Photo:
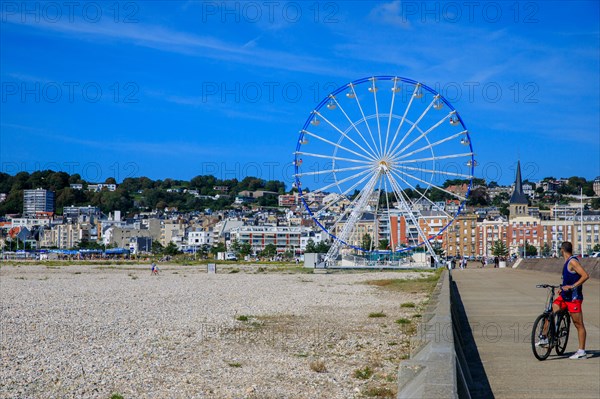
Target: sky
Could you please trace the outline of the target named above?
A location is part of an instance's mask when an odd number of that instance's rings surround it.
[[[590,180],[600,175],[600,160],[599,1],[490,2],[248,1],[235,2],[209,1],[46,2],[2,1],[0,33],[0,171],[8,173],[49,169],[78,173],[89,182],[138,177],[187,179],[208,173],[224,179],[249,175],[293,182],[292,161],[300,129],[318,103],[336,88],[360,78],[379,75],[400,76],[422,82],[438,91],[457,109],[468,128],[478,164],[474,176],[509,184],[513,181],[517,159],[521,162],[523,178],[534,181],[547,177],[583,176]]]

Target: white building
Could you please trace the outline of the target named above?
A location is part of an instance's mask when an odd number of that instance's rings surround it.
[[[188,233],[187,242],[188,247],[192,248],[193,247],[200,247],[204,245],[212,245],[213,242],[212,237],[212,232],[206,231],[192,231]]]
[[[312,239],[316,244],[324,239],[324,234],[320,232],[316,232],[312,229],[307,227],[293,226],[239,226],[231,230],[231,240],[237,240],[240,244],[249,243],[255,253],[264,250],[265,246],[272,244],[277,248],[277,252],[280,253],[290,250],[297,254],[305,249],[309,239]]]

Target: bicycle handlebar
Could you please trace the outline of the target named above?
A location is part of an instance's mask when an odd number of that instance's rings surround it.
[[[539,284],[541,285],[536,285],[536,288],[555,288],[553,289],[561,288],[561,286],[552,285],[548,284]]]

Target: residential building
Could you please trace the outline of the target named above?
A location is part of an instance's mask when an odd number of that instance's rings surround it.
[[[278,195],[278,203],[279,207],[293,207],[298,205],[298,194],[286,194],[282,195]]]
[[[161,245],[166,246],[171,242],[181,242],[185,234],[186,229],[187,225],[185,224],[183,220],[162,220],[161,223],[161,232],[160,241]]]
[[[68,223],[85,222],[94,223],[100,219],[102,214],[98,207],[94,207],[87,205],[89,206],[67,206],[63,208],[63,214],[64,220]]]
[[[474,214],[460,214],[448,228],[445,232],[443,247],[445,250],[447,256],[477,256],[477,243],[478,235],[477,216]]]
[[[312,238],[315,243],[319,242],[324,237],[320,234],[315,234],[311,229],[303,227],[275,226],[240,226],[231,229],[231,241],[236,240],[241,244],[248,243],[251,245],[254,252],[259,252],[264,250],[265,246],[271,244],[275,245],[279,254],[289,250],[298,253],[304,249],[308,240]]]
[[[593,182],[593,190],[596,196],[600,196],[600,176],[599,176],[595,178]]]
[[[574,254],[587,254],[591,253],[596,245],[600,245],[600,211],[595,211],[583,210],[583,217],[581,212],[574,216],[566,219],[573,223],[574,236],[572,241],[573,245]]]
[[[130,244],[132,238],[139,237],[150,237],[150,234],[148,230],[139,228],[135,228],[131,226],[127,226],[119,227],[113,226],[106,230],[102,238],[104,244],[108,246],[109,245],[115,245],[121,248],[129,248]]]
[[[62,249],[68,249],[77,247],[80,242],[90,240],[91,236],[92,225],[88,223],[78,223],[74,224],[63,224],[55,225],[48,229],[43,230],[40,236],[40,247],[54,247]]]
[[[131,237],[129,243],[129,247],[130,253],[136,255],[140,254],[149,253],[152,251],[152,244],[153,240],[152,237],[142,236],[137,236],[135,237]]]
[[[92,191],[97,192],[101,191],[105,189],[112,192],[116,190],[117,186],[116,184],[108,183],[99,183],[97,184],[89,184],[88,187],[88,191]]]
[[[191,248],[196,247],[196,248],[200,247],[204,245],[212,245],[212,231],[197,230],[188,232],[187,241],[187,245]]]
[[[34,217],[37,212],[54,212],[55,206],[55,193],[51,191],[40,188],[33,190],[24,190],[23,205],[23,216],[28,217]]]
[[[477,237],[476,256],[482,256],[489,257],[493,255],[492,252],[493,245],[498,241],[503,242],[507,249],[509,248],[508,235],[508,220],[505,218],[500,216],[493,218],[487,218],[477,222]]]

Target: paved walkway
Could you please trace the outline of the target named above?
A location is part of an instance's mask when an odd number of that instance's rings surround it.
[[[496,398],[578,398],[600,398],[600,280],[588,280],[584,286],[584,301],[582,306],[587,333],[587,351],[592,355],[586,360],[571,360],[567,358],[578,348],[577,332],[573,325],[564,357],[554,353],[545,361],[539,361],[534,357],[531,349],[530,338],[533,321],[543,311],[547,290],[534,288],[539,283],[559,284],[561,276],[541,272],[513,269],[480,269],[453,270],[452,275],[458,289],[478,351],[479,358],[473,363],[473,357],[468,354],[469,362],[476,369],[479,363],[483,370],[474,370],[473,375],[479,384],[488,388],[479,391],[479,396],[492,396]],[[471,335],[465,330],[465,336]]]

